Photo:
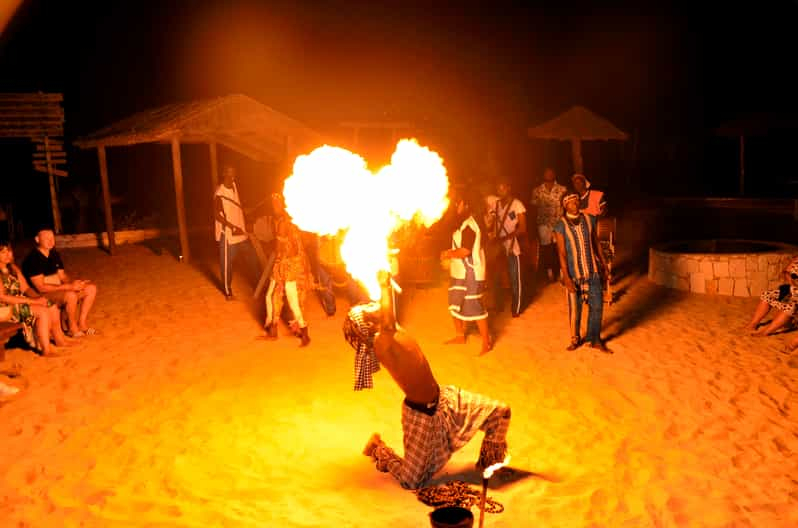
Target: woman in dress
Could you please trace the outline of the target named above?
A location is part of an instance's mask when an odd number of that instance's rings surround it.
[[[266,320],[264,325],[269,339],[277,339],[277,326],[283,306],[283,296],[285,295],[293,316],[290,326],[293,333],[301,338],[301,346],[306,346],[310,341],[307,325],[303,315],[303,306],[307,291],[313,285],[300,231],[292,222],[286,211],[283,196],[275,192],[272,196],[272,203],[274,211],[274,226],[273,231],[276,241],[274,266],[266,297]]]
[[[751,320],[745,329],[754,336],[767,336],[779,330],[794,318],[798,313],[796,309],[798,305],[798,256],[788,264],[783,273],[787,282],[775,289],[766,291],[761,294],[759,303]],[[761,328],[758,327],[763,318],[767,315],[771,308],[776,308],[778,312],[769,323]]]
[[[448,262],[450,273],[450,285],[448,293],[448,307],[455,327],[455,336],[445,343],[450,344],[465,344],[467,325],[471,321],[476,324],[482,339],[481,355],[491,350],[493,345],[488,326],[488,314],[483,301],[483,295],[486,288],[486,261],[483,238],[483,229],[478,220],[481,216],[478,206],[480,200],[474,195],[463,192],[452,201],[456,214],[457,228],[453,231],[451,248],[441,252],[441,261]]]
[[[58,306],[49,302],[46,298],[39,296],[28,284],[21,271],[14,263],[13,250],[7,242],[0,242],[0,322],[14,322],[23,324],[23,334],[27,343],[35,350],[45,356],[54,354],[51,337],[56,346],[68,346],[67,342],[60,323],[60,314]]]

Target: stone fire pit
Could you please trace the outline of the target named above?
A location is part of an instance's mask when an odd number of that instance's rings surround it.
[[[773,242],[722,239],[711,240],[677,241],[651,247],[649,251],[649,265],[648,278],[656,284],[695,293],[743,296],[759,296],[763,290],[771,289],[784,282],[782,272],[791,259],[798,254],[798,246]]]

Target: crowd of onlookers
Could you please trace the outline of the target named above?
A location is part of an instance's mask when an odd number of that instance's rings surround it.
[[[481,333],[484,353],[492,348],[493,340],[487,321],[487,313],[504,310],[508,296],[511,315],[516,318],[523,312],[540,268],[546,281],[561,281],[569,291],[569,306],[572,319],[572,333],[569,348],[573,349],[585,343],[608,352],[600,336],[603,291],[607,278],[607,261],[596,238],[597,227],[596,218],[607,213],[605,193],[592,187],[584,175],[574,174],[568,187],[558,184],[553,169],[545,169],[542,183],[533,190],[528,202],[514,194],[509,179],[497,179],[493,191],[483,195],[473,186],[458,187],[453,192],[449,217],[455,219],[452,246],[441,255],[451,276],[449,308],[454,321],[456,334],[449,343],[465,343],[467,323],[473,321]],[[265,298],[266,315],[264,325],[266,339],[277,339],[281,316],[303,347],[310,342],[304,304],[310,292],[317,292],[327,313],[335,313],[335,300],[331,276],[335,273],[319,259],[319,236],[299,231],[286,212],[282,195],[276,192],[270,196],[271,214],[258,220],[259,237],[250,236],[235,177],[235,168],[228,166],[223,169],[224,179],[215,192],[215,231],[219,249],[222,290],[227,299],[233,299],[232,285],[233,265],[239,255],[248,262],[253,277],[268,276]],[[345,284],[350,303],[366,302],[369,298],[351,279]],[[584,340],[581,335],[581,310],[586,303],[589,307],[588,329]],[[265,244],[265,259],[258,259],[254,244]],[[534,229],[527,225],[527,209],[534,210]],[[399,314],[402,303],[400,294],[393,305]],[[401,270],[394,266],[395,279],[401,284]]]
[[[516,195],[508,178],[494,180],[495,188],[486,193],[475,184],[453,187],[449,218],[454,218],[450,246],[439,255],[450,276],[448,307],[456,333],[447,343],[466,343],[468,324],[475,323],[482,340],[482,354],[492,349],[494,343],[488,314],[504,311],[508,298],[511,317],[518,317],[525,309],[535,282],[559,282],[566,288],[571,336],[566,349],[574,350],[585,344],[610,353],[600,335],[610,256],[597,237],[599,219],[607,214],[606,193],[593,187],[583,174],[573,174],[568,186],[558,183],[554,170],[548,167],[526,202]],[[302,347],[311,343],[304,306],[310,292],[317,293],[326,314],[335,314],[336,304],[333,282],[336,271],[321,261],[319,236],[300,231],[286,212],[283,196],[279,193],[269,195],[270,215],[259,217],[256,238],[248,225],[238,191],[234,167],[224,167],[223,180],[214,193],[215,235],[219,252],[221,287],[226,299],[232,300],[233,265],[239,256],[247,260],[254,279],[266,280],[264,339],[277,339],[281,320]],[[87,320],[97,293],[95,283],[69,275],[55,246],[55,235],[51,229],[42,229],[35,236],[36,247],[23,259],[21,269],[16,265],[11,244],[0,240],[0,324],[17,323],[28,346],[43,356],[58,355],[60,347],[70,346],[76,339],[96,333]],[[776,290],[765,292],[747,329],[755,335],[768,335],[793,322],[798,304],[798,257],[785,271],[786,283]],[[350,305],[369,301],[362,286],[338,270]],[[759,326],[772,306],[778,313],[768,325]],[[14,394],[16,388],[0,383],[0,396]],[[586,305],[588,311],[586,332],[582,332],[582,312]],[[402,282],[395,256],[393,275]],[[393,303],[398,315],[401,299],[399,295]],[[798,337],[790,343],[790,348],[798,347]],[[264,251],[256,251],[254,244],[259,244]]]

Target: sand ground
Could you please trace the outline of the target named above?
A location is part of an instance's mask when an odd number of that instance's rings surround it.
[[[374,468],[360,450],[375,430],[401,452],[400,393],[385,371],[376,375],[374,391],[352,391],[352,351],[342,339],[343,301],[336,316],[327,318],[314,298],[308,304],[312,345],[300,350],[297,339],[283,335],[277,342],[260,341],[260,318],[241,285],[237,302],[225,302],[211,278],[216,269],[195,267],[137,245],[121,247],[113,258],[97,250],[65,250],[67,265],[98,282],[100,292],[92,323],[103,333],[83,340],[61,358],[41,358],[21,349],[8,350],[2,367],[18,364],[26,390],[0,408],[0,526],[19,527],[210,527],[327,527],[427,527],[430,508]],[[638,272],[620,278],[620,299],[604,313],[613,356],[584,349],[568,353],[565,297],[559,284],[545,287],[520,319],[501,314],[492,321],[500,336],[493,352],[480,358],[478,338],[461,347],[441,344],[450,332],[443,287],[407,290],[404,325],[420,342],[440,383],[452,383],[509,402],[514,410],[509,439],[515,478],[493,482],[490,493],[506,510],[486,517],[485,527],[798,526],[798,356],[781,352],[790,335],[758,339],[739,336],[734,330],[747,321],[757,300],[685,294],[653,286]],[[451,478],[479,482],[473,467],[479,448],[479,437],[455,455],[436,480]]]

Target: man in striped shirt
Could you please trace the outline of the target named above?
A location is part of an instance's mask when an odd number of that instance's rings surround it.
[[[607,266],[596,235],[596,217],[580,211],[579,195],[575,193],[564,196],[563,203],[565,214],[554,226],[557,248],[568,299],[571,340],[567,350],[574,350],[587,341],[591,347],[610,353],[600,337],[603,306],[602,286],[605,282]],[[581,338],[581,317],[582,307],[586,302],[589,307],[588,323],[585,339]]]

